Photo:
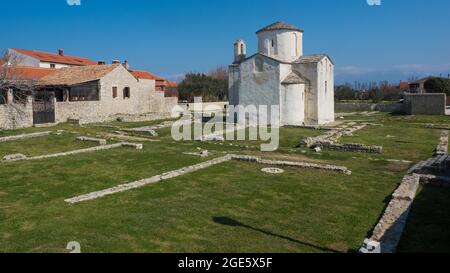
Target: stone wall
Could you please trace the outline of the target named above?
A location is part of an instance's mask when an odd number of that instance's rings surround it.
[[[164,92],[155,91],[155,80],[136,80],[124,67],[120,66],[100,80],[100,101],[57,102],[55,106],[56,122],[65,122],[69,120],[76,120],[81,124],[111,121],[119,118],[128,121],[145,121],[159,119],[170,118],[171,109],[177,105],[178,98],[164,98]],[[124,98],[122,90],[126,87],[130,87],[130,98]],[[117,87],[117,97],[113,99],[112,92],[113,87]]]
[[[394,253],[399,243],[405,227],[406,223],[408,217],[419,185],[420,177],[416,175],[406,175],[403,179],[401,184],[393,194],[390,202],[383,215],[374,229],[371,238],[367,241],[378,244],[379,248],[376,252],[383,253]],[[367,245],[366,243],[360,251],[365,253],[369,252],[367,249]]]
[[[449,130],[441,130],[440,142],[437,146],[435,152],[435,156],[444,155],[448,153],[449,137]]]
[[[364,144],[354,143],[348,143],[344,144],[328,142],[317,142],[315,147],[318,147],[331,150],[347,152],[351,152],[370,153],[382,153],[383,151],[383,147],[381,146],[369,146]]]
[[[200,109],[202,106],[203,112],[218,112],[222,111],[227,108],[228,108],[229,103],[227,102],[203,102],[201,106],[197,103],[180,103],[178,104],[182,109],[186,111],[187,110],[194,111],[194,109]]]
[[[84,120],[84,123],[105,121],[110,120],[110,117],[118,114],[137,115],[151,112],[150,103],[155,94],[155,82],[150,80],[137,81],[123,66],[118,66],[117,68],[101,79],[99,84],[100,88],[99,101],[56,102],[55,108],[56,122],[65,122],[71,119]],[[130,87],[130,98],[124,98],[122,90],[126,87]],[[117,87],[117,97],[113,99],[112,91],[113,87]]]
[[[31,99],[28,99],[26,103],[24,104],[8,103],[10,104],[0,104],[0,130],[4,130],[24,128],[33,126],[33,112]]]
[[[355,132],[364,128],[369,124],[359,124],[353,123],[343,124],[338,127],[333,129],[326,132],[322,135],[315,137],[311,137],[303,139],[298,146],[302,146],[310,148],[316,148],[316,147],[339,151],[355,152],[374,153],[383,153],[383,147],[379,146],[370,146],[362,144],[356,143],[350,143],[342,144],[336,142],[343,136],[351,136]]]
[[[43,131],[45,132],[41,132],[26,134],[15,135],[3,137],[0,138],[0,143],[3,142],[13,141],[21,139],[26,139],[40,137],[47,136],[51,134],[53,132],[49,131]]]
[[[382,112],[399,113],[403,113],[404,111],[404,105],[401,103],[350,103],[336,102],[335,104],[335,108],[336,112],[343,112],[366,111],[377,111]]]
[[[446,95],[443,93],[430,93],[428,94],[405,94],[405,102],[404,100],[405,108],[405,113],[409,115],[445,115],[446,105]]]

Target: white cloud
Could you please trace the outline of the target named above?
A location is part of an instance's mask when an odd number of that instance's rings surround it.
[[[81,6],[81,0],[66,0],[67,4],[70,6]]]
[[[402,80],[407,80],[412,77],[423,77],[432,75],[437,76],[441,75],[446,77],[450,72],[450,63],[445,64],[400,64],[381,67],[374,67],[354,66],[352,65],[348,66],[336,67],[335,71],[337,82],[351,82],[356,80],[359,81],[374,81],[387,80],[392,82],[396,82]]]
[[[446,64],[401,64],[384,67],[380,67],[370,68],[366,67],[350,66],[336,67],[336,75],[363,75],[377,73],[387,74],[390,73],[399,73],[407,75],[414,74],[423,74],[450,73],[450,63]]]
[[[184,79],[186,74],[185,73],[181,73],[179,74],[175,74],[163,76],[163,78],[174,81],[178,82]]]

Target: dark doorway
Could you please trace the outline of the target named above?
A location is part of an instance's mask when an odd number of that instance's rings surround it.
[[[38,124],[55,123],[55,111],[54,98],[54,94],[49,92],[41,92],[36,94],[33,101],[33,124]]]

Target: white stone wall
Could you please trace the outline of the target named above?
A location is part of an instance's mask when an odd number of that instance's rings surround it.
[[[331,61],[326,56],[322,61],[318,63],[317,94],[317,106],[318,124],[320,125],[332,122],[335,120],[334,105],[334,66]]]
[[[287,30],[278,30],[274,31],[263,31],[258,34],[258,52],[265,55],[275,58],[279,60],[287,62],[291,62],[297,59],[303,55],[303,34],[302,32]]]
[[[232,105],[238,105],[239,103],[239,95],[240,75],[240,68],[241,67],[233,65],[229,67],[229,104]]]
[[[310,63],[308,64],[294,64],[293,69],[299,72],[304,76],[310,81],[309,85],[305,86],[305,123],[308,125],[319,125],[318,108],[318,98],[317,94],[318,84],[318,74],[317,63]]]
[[[305,121],[305,84],[290,84],[288,85],[282,85],[281,90],[281,103],[280,107],[281,115],[281,125],[302,125]]]
[[[248,60],[240,64],[240,77],[237,95],[239,104],[245,107],[250,105],[261,106],[267,106],[269,111],[268,114],[271,115],[270,110],[271,105],[280,105],[280,80],[279,82],[280,74],[280,66],[278,62],[262,56],[257,56]],[[255,71],[255,58],[260,58],[263,62],[263,68],[262,72]]]
[[[51,64],[54,64],[56,69],[64,68],[69,67],[71,67],[71,65],[60,64],[56,63],[44,62],[40,62],[39,65],[39,67],[44,68],[51,68]]]

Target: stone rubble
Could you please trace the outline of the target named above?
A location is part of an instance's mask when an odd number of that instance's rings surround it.
[[[279,174],[284,173],[284,170],[277,168],[265,168],[261,169],[262,172],[270,174]]]
[[[25,155],[21,154],[10,154],[12,155],[7,155],[3,157],[3,161],[10,162],[24,160],[27,158]]]

